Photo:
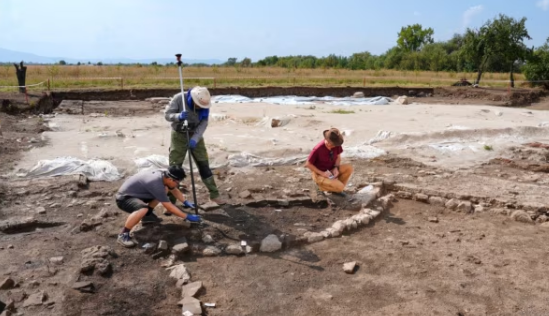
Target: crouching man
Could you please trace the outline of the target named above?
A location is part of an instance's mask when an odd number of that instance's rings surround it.
[[[178,188],[179,183],[186,177],[184,170],[178,166],[172,166],[165,170],[150,170],[142,171],[132,176],[125,181],[118,191],[115,197],[118,208],[130,214],[127,219],[123,229],[118,238],[118,242],[125,247],[133,247],[135,245],[130,236],[131,229],[146,217],[147,222],[157,222],[162,221],[154,214],[153,209],[160,203],[164,206],[167,211],[177,216],[192,222],[200,222],[200,216],[184,213],[169,200],[167,192],[171,192],[176,199],[182,202],[185,207],[194,209],[194,204],[188,201]]]
[[[323,131],[324,139],[314,147],[308,158],[305,166],[311,170],[313,179],[320,191],[327,191],[345,197],[344,190],[353,172],[353,167],[349,164],[341,164],[341,154],[343,150],[341,146],[344,140],[339,130],[335,128]]]

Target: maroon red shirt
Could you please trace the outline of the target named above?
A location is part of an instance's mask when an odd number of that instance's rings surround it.
[[[324,140],[323,140],[315,146],[309,156],[308,161],[317,168],[322,171],[332,170],[338,157],[343,151],[342,147],[340,146],[335,147],[330,150],[326,147]]]

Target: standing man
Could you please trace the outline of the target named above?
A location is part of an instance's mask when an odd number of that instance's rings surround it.
[[[308,158],[305,166],[311,170],[313,179],[320,190],[330,192],[345,197],[346,195],[343,191],[346,186],[354,168],[349,164],[341,164],[341,154],[343,150],[341,146],[344,142],[343,137],[337,128],[332,128],[323,132],[324,139],[314,147]]]
[[[176,94],[165,110],[165,119],[170,122],[172,127],[169,157],[169,164],[172,165],[182,166],[186,156],[188,146],[191,150],[191,154],[198,168],[202,181],[209,190],[210,200],[220,205],[226,204],[226,201],[221,197],[209,165],[208,155],[203,135],[208,126],[209,110],[211,106],[211,97],[207,88],[198,86],[189,90],[182,95],[181,93]],[[190,136],[190,142],[188,143],[183,123],[187,119]],[[183,103],[184,101],[187,111],[183,111]]]
[[[182,202],[185,207],[194,208],[194,204],[186,200],[185,196],[179,191],[178,186],[181,181],[185,178],[185,172],[180,166],[170,166],[167,170],[163,171],[159,170],[144,170],[128,178],[122,185],[115,196],[118,208],[130,214],[127,219],[123,229],[118,238],[118,242],[125,247],[132,247],[136,244],[131,240],[130,233],[131,229],[141,221],[146,216],[156,218],[152,210],[160,203],[164,206],[167,211],[191,222],[200,222],[200,216],[189,214],[183,212],[171,202],[167,195],[168,190],[172,193],[175,198]]]

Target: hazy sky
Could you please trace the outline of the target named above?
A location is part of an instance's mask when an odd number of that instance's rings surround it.
[[[533,39],[529,45],[541,45],[549,35],[549,0],[474,0],[447,1],[437,0],[340,0],[336,1],[320,0],[209,0],[203,1],[169,0],[0,0],[0,48],[32,53],[44,56],[84,59],[89,58],[170,58],[179,51],[185,58],[225,60],[230,57],[259,59],[269,55],[309,54],[323,57],[331,53],[343,55],[364,51],[380,54],[395,45],[397,34],[402,26],[417,23],[434,28],[436,40],[444,40],[468,26],[477,27],[500,12],[516,18],[528,17],[527,26]]]

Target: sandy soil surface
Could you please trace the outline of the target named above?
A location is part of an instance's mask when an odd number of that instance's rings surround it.
[[[117,210],[112,197],[123,180],[83,184],[76,176],[24,180],[13,175],[35,165],[39,160],[71,155],[84,160],[96,157],[105,159],[129,174],[136,171],[134,158],[167,153],[169,130],[157,107],[147,102],[90,104],[90,113],[49,117],[1,117],[2,162],[0,173],[9,175],[0,179],[0,302],[13,304],[13,312],[25,315],[181,315],[181,290],[164,266],[184,263],[190,274],[190,282],[202,280],[203,288],[197,295],[205,315],[548,315],[546,266],[549,261],[549,250],[546,241],[549,200],[545,195],[549,186],[547,137],[548,112],[516,108],[434,105],[335,107],[320,104],[316,106],[277,106],[261,104],[226,104],[213,107],[214,117],[206,135],[221,192],[230,200],[229,205],[203,213],[202,226],[191,226],[176,218],[163,216],[160,208],[155,211],[165,220],[159,225],[139,225],[133,233],[140,248],[124,249],[115,242],[126,215]],[[370,184],[381,188],[379,196],[396,195],[392,204],[384,204],[381,197],[367,206],[382,213],[374,221],[315,243],[302,236],[320,231],[361,211],[332,196],[313,200],[314,190],[309,173],[299,165],[251,167],[232,167],[230,157],[244,151],[264,157],[302,157],[319,141],[321,131],[332,125],[346,131],[346,161],[352,163],[356,170],[346,191],[351,195]],[[261,242],[269,233],[280,237],[282,249],[273,253],[258,252]],[[81,269],[90,263],[85,250],[97,246],[106,247],[94,270]],[[158,244],[162,239],[168,243],[169,251],[146,251],[142,247],[147,244]],[[249,253],[234,256],[228,252],[247,240]],[[288,125],[270,128],[271,119],[291,115]],[[189,250],[173,256],[170,252],[185,237]],[[344,273],[342,264],[356,260],[358,267],[353,274]],[[198,182],[198,202],[207,200],[207,190]],[[381,151],[385,154],[373,159],[360,158]],[[81,290],[81,282],[91,282],[92,290]],[[335,109],[353,110],[348,114],[331,113]],[[452,200],[459,202],[459,206],[450,206]],[[216,303],[215,309],[203,304]]]
[[[479,161],[501,156],[508,146],[533,141],[549,141],[549,112],[517,108],[505,108],[489,106],[453,106],[438,104],[428,104],[341,107],[329,105],[279,106],[259,103],[255,104],[216,104],[212,110],[213,116],[205,136],[213,166],[229,165],[228,155],[248,153],[266,157],[304,157],[321,138],[323,130],[333,126],[346,133],[345,148],[349,157],[370,158],[383,150],[428,163],[434,163],[448,168],[469,167]],[[112,161],[119,168],[133,172],[135,167],[134,160],[152,155],[167,155],[170,141],[170,129],[163,117],[161,109],[153,108],[150,102],[129,102],[84,102],[85,115],[61,115],[45,119],[47,126],[52,130],[41,134],[43,140],[49,142],[50,146],[33,148],[25,154],[17,167],[28,170],[41,159],[51,159],[62,156],[71,156],[83,159],[99,158]],[[119,116],[116,112],[129,107],[139,108],[143,109],[135,116]],[[272,119],[280,118],[287,125],[271,128]],[[339,114],[340,110],[354,113]],[[493,150],[484,150],[487,145]]]

